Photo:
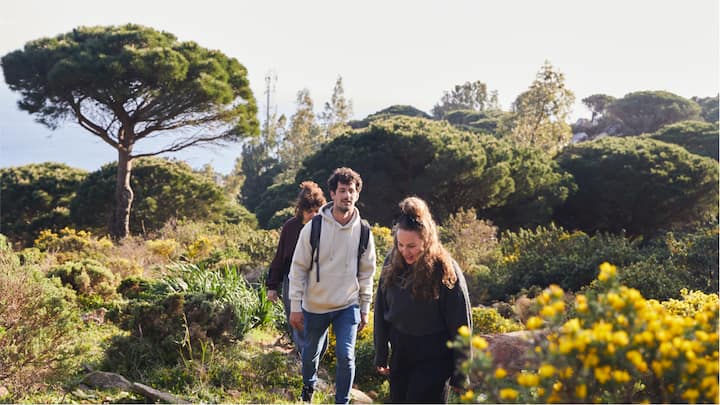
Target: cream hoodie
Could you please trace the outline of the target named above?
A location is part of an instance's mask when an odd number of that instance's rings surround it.
[[[310,221],[302,228],[292,260],[289,276],[289,293],[292,312],[300,312],[301,308],[312,313],[325,313],[343,309],[359,303],[360,311],[367,314],[370,309],[376,257],[374,239],[371,232],[366,251],[361,257],[359,275],[357,271],[357,258],[361,229],[361,220],[359,212],[356,207],[352,220],[345,225],[339,224],[332,215],[332,201],[321,208],[322,224],[320,239],[318,247],[319,254],[320,282],[317,281],[317,268],[311,257],[310,233],[312,221]]]

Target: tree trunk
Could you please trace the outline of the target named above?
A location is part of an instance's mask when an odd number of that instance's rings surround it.
[[[129,227],[129,222],[131,207],[134,195],[130,185],[130,179],[132,167],[132,160],[130,157],[130,152],[121,148],[118,152],[117,177],[116,188],[116,206],[113,214],[113,218],[110,232],[113,239],[120,240],[128,236],[130,232]]]

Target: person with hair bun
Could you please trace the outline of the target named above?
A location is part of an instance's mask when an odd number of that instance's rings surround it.
[[[375,367],[381,375],[389,375],[391,403],[446,403],[448,396],[448,385],[459,390],[467,380],[458,368],[464,354],[448,349],[447,342],[455,338],[461,326],[472,327],[468,293],[465,279],[459,267],[439,241],[437,227],[424,200],[410,196],[399,203],[401,213],[393,226],[394,244],[392,250],[385,259],[376,296],[374,323]]]
[[[282,284],[282,300],[288,322],[290,314],[289,285],[288,276],[292,259],[300,232],[304,225],[312,219],[326,202],[322,189],[315,182],[305,181],[300,184],[300,190],[295,203],[295,215],[283,224],[276,253],[270,265],[266,282],[268,299],[273,302],[278,299],[278,289]],[[298,353],[302,354],[302,348],[304,344],[304,333],[290,327],[292,338],[296,346]]]

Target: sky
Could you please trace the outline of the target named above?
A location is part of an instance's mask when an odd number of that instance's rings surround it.
[[[236,58],[248,69],[251,86],[262,114],[265,108],[264,77],[270,72],[278,77],[272,104],[289,117],[294,111],[297,91],[307,87],[314,101],[316,114],[330,97],[337,76],[342,76],[346,97],[352,101],[356,120],[394,104],[408,104],[428,112],[453,85],[481,79],[492,90],[497,90],[502,109],[509,109],[513,100],[531,84],[546,59],[565,75],[567,87],[577,96],[571,119],[590,116],[579,100],[597,92],[618,97],[637,90],[666,90],[684,97],[717,95],[719,89],[720,19],[719,0],[444,0],[440,1],[372,0],[355,1],[325,0],[198,1],[126,0],[119,2],[75,0],[54,1],[24,0],[4,3],[0,17],[0,56],[21,48],[30,40],[66,33],[79,26],[141,24],[176,35],[182,41],[192,41]],[[116,151],[71,122],[54,132],[35,122],[32,116],[17,109],[18,94],[12,92],[1,78],[0,83],[0,168],[54,160],[90,171],[117,159]],[[196,168],[209,163],[220,173],[229,173],[242,147],[238,145],[192,149],[165,156],[185,160]]]

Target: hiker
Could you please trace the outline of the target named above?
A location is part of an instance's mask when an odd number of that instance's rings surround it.
[[[336,403],[348,403],[350,390],[354,379],[356,334],[366,325],[372,297],[373,277],[376,259],[374,241],[366,221],[361,220],[359,211],[355,206],[362,189],[362,180],[359,174],[349,168],[342,167],[335,170],[328,180],[328,187],[332,201],[321,208],[319,214],[301,230],[293,258],[289,275],[291,308],[290,321],[291,326],[305,333],[305,344],[302,354],[302,366],[303,384],[301,399],[310,403],[315,387],[320,354],[331,323],[336,337]],[[318,232],[316,243],[311,243],[313,228]]]
[[[282,285],[282,301],[289,326],[290,307],[289,290],[289,282],[288,278],[291,262],[301,228],[316,215],[320,207],[326,204],[326,200],[320,187],[315,182],[305,181],[300,184],[300,190],[295,203],[295,215],[283,224],[276,253],[270,265],[266,282],[268,300],[274,302],[278,299],[278,288]],[[303,332],[290,327],[291,337],[300,356],[304,342]]]
[[[460,327],[464,325],[471,328],[470,304],[465,279],[457,264],[439,242],[437,228],[426,203],[418,197],[409,197],[399,203],[401,213],[394,224],[394,245],[383,266],[375,302],[374,331],[375,365],[379,374],[389,376],[391,403],[447,403],[449,385],[457,391],[461,389],[467,379],[460,373],[459,364],[465,356],[448,348],[446,344],[449,340],[454,340]],[[391,349],[390,360],[388,364],[388,343]]]

